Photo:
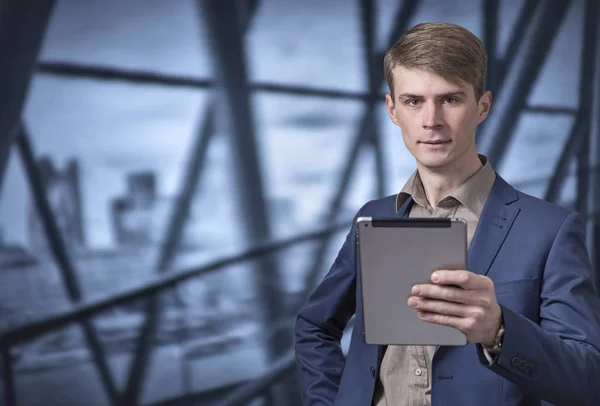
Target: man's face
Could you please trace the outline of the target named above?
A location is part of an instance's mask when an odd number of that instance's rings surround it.
[[[487,91],[478,102],[475,98],[473,86],[469,84],[456,85],[448,83],[441,76],[419,69],[407,69],[398,65],[393,71],[395,100],[386,94],[386,102],[388,113],[393,123],[400,127],[405,145],[420,165],[433,169],[442,169],[454,164],[459,165],[477,154],[475,147],[475,128],[487,117],[491,104],[491,92]]]

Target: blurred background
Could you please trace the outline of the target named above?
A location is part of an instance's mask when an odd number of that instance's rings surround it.
[[[500,175],[522,191],[582,212],[587,221],[589,251],[597,273],[600,249],[599,209],[600,103],[599,1],[593,0],[304,0],[0,0],[0,281],[1,405],[300,405],[294,360],[292,327],[299,308],[329,269],[348,231],[354,213],[368,200],[397,193],[416,166],[403,144],[400,131],[386,118],[382,55],[409,27],[426,20],[458,23],[475,33],[485,44],[489,57],[488,87],[495,94],[491,116],[477,131],[478,145]],[[348,347],[348,333],[341,344]]]

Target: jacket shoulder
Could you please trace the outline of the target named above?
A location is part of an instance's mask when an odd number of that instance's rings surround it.
[[[549,202],[540,198],[530,195],[519,190],[515,189],[516,192],[519,198],[516,205],[523,210],[526,214],[547,219],[552,219],[561,222],[574,212],[574,211],[554,203]]]
[[[397,215],[396,208],[396,204],[397,194],[393,194],[382,198],[372,200],[367,202],[363,207],[361,211],[361,216],[368,216],[389,217]]]
[[[545,235],[552,240],[556,237],[563,226],[568,222],[574,222],[580,226],[581,224],[581,215],[567,208],[530,195],[517,190],[519,199],[512,204],[520,209],[517,220],[526,230],[534,230],[537,236]]]

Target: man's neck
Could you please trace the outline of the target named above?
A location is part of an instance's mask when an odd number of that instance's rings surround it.
[[[483,166],[477,153],[470,153],[448,167],[440,168],[428,168],[418,164],[418,171],[429,203],[434,209],[440,200],[462,185]]]

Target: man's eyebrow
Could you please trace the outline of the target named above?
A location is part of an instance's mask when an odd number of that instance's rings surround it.
[[[466,93],[463,91],[451,91],[453,92],[449,92],[441,94],[436,95],[437,98],[441,98],[453,96],[464,96]],[[400,98],[411,98],[420,99],[424,98],[424,96],[415,94],[408,93],[404,93],[397,96]]]
[[[437,96],[440,98],[448,97],[453,96],[464,96],[467,94],[463,91],[452,91],[454,92],[450,92],[439,95]]]
[[[398,96],[400,98],[423,98],[423,96],[414,94],[407,93],[403,93]]]

